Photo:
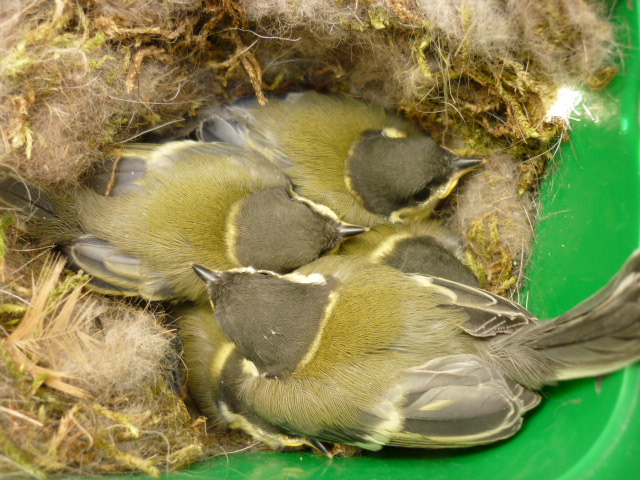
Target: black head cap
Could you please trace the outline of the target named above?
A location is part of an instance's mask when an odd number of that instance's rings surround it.
[[[320,256],[336,248],[342,240],[350,236],[364,232],[366,228],[348,225],[340,221],[329,209],[292,194],[284,188],[272,188],[255,192],[246,197],[234,221],[237,232],[235,250],[237,258],[242,265],[284,273],[311,262]]]
[[[266,271],[256,271],[252,269],[217,272],[195,264],[193,269],[205,282],[214,304],[215,316],[221,327],[238,348],[242,355],[253,362],[261,373],[271,376],[285,375],[294,371],[310,350],[314,341],[319,334],[326,306],[335,280],[319,275],[315,278],[292,275],[292,279]]]
[[[437,202],[443,195],[444,188],[460,170],[454,163],[459,158],[451,152],[441,147],[428,135],[387,136],[385,130],[365,132],[354,146],[351,155],[347,161],[347,174],[352,187],[361,198],[368,210],[382,215],[389,216],[401,209],[431,202]]]

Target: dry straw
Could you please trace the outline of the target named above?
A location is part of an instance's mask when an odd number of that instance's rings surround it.
[[[32,296],[20,299],[20,304],[0,304],[4,328],[0,343],[0,472],[17,473],[44,479],[48,473],[112,472],[138,470],[157,477],[163,469],[175,469],[208,455],[223,453],[225,448],[234,448],[234,441],[208,438],[204,421],[193,417],[171,388],[168,380],[178,360],[172,344],[174,334],[159,324],[161,316],[83,292],[84,276],[64,274],[64,261],[46,254],[38,269],[40,277],[29,289]],[[18,282],[12,282],[13,290],[3,290],[4,298],[19,298]],[[12,277],[16,274],[15,265],[8,265],[4,273]],[[21,317],[19,324],[10,320]]]

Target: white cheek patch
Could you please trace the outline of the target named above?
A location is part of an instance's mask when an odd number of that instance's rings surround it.
[[[302,360],[299,363],[296,367],[296,371],[298,371],[305,367],[315,356],[318,350],[323,337],[324,330],[328,321],[332,314],[335,306],[339,297],[338,293],[334,291],[329,294],[328,301],[323,313],[323,317],[320,323],[320,328],[318,329],[318,333],[312,344],[310,345],[309,350]]]
[[[383,136],[389,138],[405,138],[408,136],[407,133],[393,127],[386,127],[381,130],[382,137]]]
[[[243,199],[233,204],[228,213],[225,220],[225,230],[224,234],[225,250],[228,259],[233,263],[237,265],[241,264],[238,258],[236,249],[238,237],[238,231],[235,220],[242,206],[244,198]]]
[[[235,268],[228,270],[228,272],[233,273],[246,273],[253,274],[257,272],[263,272],[272,273],[272,272],[265,270],[256,270],[255,268],[251,267],[238,267],[240,268]]]
[[[372,261],[379,262],[383,258],[388,255],[392,253],[396,246],[399,242],[405,239],[412,238],[412,235],[409,233],[399,233],[391,236],[382,241],[373,251],[370,255]]]
[[[242,430],[246,432],[254,438],[260,440],[262,440],[264,436],[264,432],[251,423],[248,419],[241,415],[231,411],[227,404],[221,401],[218,404],[219,409],[223,418],[228,422],[229,428],[233,429]]]
[[[231,343],[226,343],[219,348],[214,357],[211,363],[209,368],[211,374],[214,379],[219,379],[222,371],[229,357],[235,349],[235,344]]]
[[[283,276],[286,279],[291,281],[295,283],[304,284],[311,284],[326,285],[326,277],[319,273],[313,273],[308,275],[304,275],[299,273],[290,273]]]
[[[258,377],[261,375],[260,374],[255,364],[247,359],[244,359],[242,363],[242,370],[243,374],[253,377]]]
[[[307,205],[311,210],[316,212],[321,215],[331,218],[335,220],[339,220],[337,214],[332,210],[326,206],[312,201],[304,197],[299,196],[293,193],[293,198]]]
[[[305,284],[313,284],[324,285],[327,283],[326,278],[323,274],[317,273],[313,273],[306,275],[294,272],[282,275],[268,270],[258,270],[252,267],[240,267],[227,270],[226,273],[230,274],[235,273],[242,274],[240,273],[255,274],[267,274],[274,278],[280,278],[294,283]]]
[[[360,203],[364,203],[362,198],[356,190],[350,175],[351,175],[349,168],[345,168],[343,178],[345,185],[349,193],[357,199]]]
[[[186,152],[191,145],[196,143],[192,141],[186,141],[182,142],[174,141],[162,145],[152,151],[150,158],[148,158],[146,164],[148,169],[157,171],[165,169],[175,168],[178,163],[184,158]],[[135,150],[131,152],[135,154]]]
[[[424,202],[417,205],[411,205],[395,211],[389,216],[389,221],[393,223],[406,223],[409,221],[420,221],[428,217],[442,198],[441,193],[444,189],[441,187],[432,193],[432,195]]]

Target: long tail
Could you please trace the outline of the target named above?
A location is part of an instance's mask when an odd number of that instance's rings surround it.
[[[55,206],[51,200],[42,189],[25,181],[12,169],[5,165],[0,165],[0,208],[13,211],[25,220],[33,218],[43,220],[47,220],[57,216]]]
[[[640,249],[634,252],[617,275],[601,290],[568,312],[552,320],[532,323],[512,334],[496,340],[492,347],[502,358],[503,366],[528,386],[535,388],[561,380],[596,376],[612,372],[629,365],[640,359]]]

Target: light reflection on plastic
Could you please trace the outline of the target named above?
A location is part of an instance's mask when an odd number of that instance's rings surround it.
[[[619,130],[623,133],[627,132],[629,130],[630,124],[629,120],[627,117],[624,117],[620,118],[620,126]]]

